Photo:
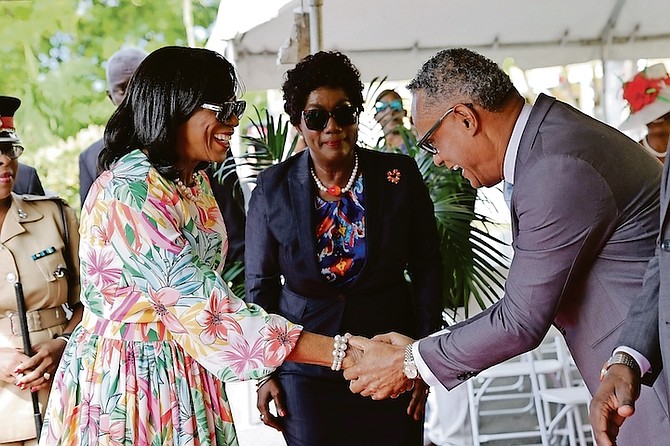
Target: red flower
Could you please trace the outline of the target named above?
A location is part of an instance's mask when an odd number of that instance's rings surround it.
[[[661,90],[666,84],[670,85],[670,77],[651,79],[647,78],[644,72],[639,72],[631,81],[624,83],[623,89],[623,97],[630,105],[631,112],[635,113],[647,105],[655,101]]]

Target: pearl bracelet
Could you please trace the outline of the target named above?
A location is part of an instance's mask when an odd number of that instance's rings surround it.
[[[336,335],[334,338],[334,349],[332,353],[333,357],[333,362],[331,368],[334,371],[341,371],[342,363],[346,355],[346,351],[348,347],[348,342],[352,335],[349,333],[347,333],[343,335]]]

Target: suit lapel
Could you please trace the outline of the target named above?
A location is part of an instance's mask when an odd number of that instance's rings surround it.
[[[555,102],[555,98],[542,94],[540,94],[533,107],[521,137],[515,166],[515,177],[514,182],[515,188],[518,183],[517,179],[523,171],[526,162],[531,153],[532,147],[539,133],[539,129],[547,114],[550,108]],[[515,203],[514,196],[519,194],[513,194],[511,204],[510,202],[512,231],[513,239],[517,238],[518,232],[518,220],[515,209]]]
[[[313,207],[314,205],[314,197],[312,184],[312,180],[309,173],[310,166],[309,161],[309,151],[305,150],[300,156],[301,157],[298,161],[292,168],[289,174],[289,191],[291,207],[294,221],[298,229],[298,241],[302,255],[308,265],[313,265],[313,270],[308,273],[318,275],[318,269],[316,253],[315,226]],[[291,227],[286,229],[290,231],[294,231]]]
[[[365,235],[366,239],[366,260],[362,270],[358,277],[362,277],[365,272],[367,265],[374,261],[375,253],[379,252],[378,245],[381,236],[382,212],[385,196],[383,189],[384,182],[379,180],[380,175],[385,175],[382,169],[371,160],[368,151],[357,149],[363,174],[364,190],[365,222],[366,231]]]

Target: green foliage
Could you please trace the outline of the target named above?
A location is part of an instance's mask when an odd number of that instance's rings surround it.
[[[276,121],[266,108],[264,112],[264,121],[259,110],[254,106],[256,114],[256,120],[250,118],[253,126],[256,130],[260,137],[243,136],[243,139],[248,140],[255,149],[253,152],[247,152],[244,156],[248,159],[254,160],[256,165],[263,168],[286,159],[292,155],[297,144],[298,138],[296,134],[288,145],[289,129],[290,123],[287,119],[284,123],[282,114]]]
[[[468,303],[471,295],[482,309],[497,300],[499,290],[503,289],[509,259],[500,249],[506,244],[490,233],[487,228],[494,223],[484,216],[475,212],[475,205],[477,201],[477,192],[459,172],[436,166],[431,155],[416,146],[416,138],[412,132],[403,127],[398,127],[410,155],[414,158],[431,195],[440,239],[440,249],[443,265],[443,277],[444,281],[443,300],[446,309],[454,311],[463,306],[468,317]]]
[[[226,262],[226,264],[222,276],[223,280],[228,284],[230,290],[238,297],[244,298],[245,294],[244,279],[244,264],[238,260],[234,262]]]
[[[135,46],[150,51],[166,45],[187,45],[183,13],[184,1],[190,1],[197,36],[196,45],[203,45],[216,18],[219,0],[35,0],[31,1],[0,1],[0,41],[4,42],[0,47],[0,76],[3,80],[0,94],[18,96],[23,102],[16,115],[17,132],[27,150],[21,160],[37,167],[44,184],[65,197],[71,205],[77,206],[78,187],[77,154],[88,146],[77,134],[90,126],[104,126],[114,109],[106,94],[105,61],[115,52],[125,46]],[[46,161],[41,158],[44,149],[51,155]],[[51,153],[55,151],[62,150],[57,156]]]

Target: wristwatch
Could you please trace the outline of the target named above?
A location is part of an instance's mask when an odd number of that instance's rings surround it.
[[[403,370],[406,377],[411,380],[419,378],[419,375],[417,367],[415,363],[412,351],[412,344],[408,344],[405,349],[404,364]]]
[[[635,359],[627,353],[623,352],[617,352],[609,358],[603,366],[600,373],[600,382],[604,379],[609,368],[613,365],[618,364],[622,364],[627,366],[632,369],[637,376],[641,376],[641,371],[639,365]]]

